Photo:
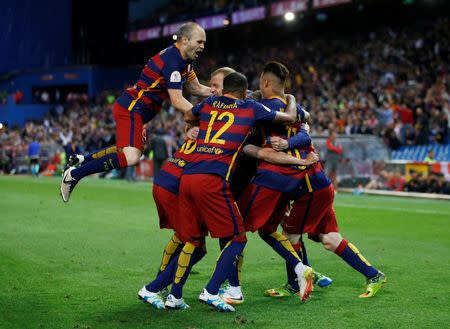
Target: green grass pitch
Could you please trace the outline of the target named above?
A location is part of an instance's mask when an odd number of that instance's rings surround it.
[[[325,290],[316,289],[308,302],[302,303],[295,298],[273,300],[262,296],[263,290],[285,283],[284,263],[258,236],[250,234],[245,253],[243,280],[246,302],[230,314],[219,313],[197,302],[198,295],[210,276],[218,251],[217,241],[208,240],[208,255],[195,268],[184,289],[184,296],[191,309],[186,311],[157,311],[136,298],[137,291],[153,277],[159,264],[162,249],[172,232],[160,231],[149,183],[134,183],[88,179],[78,185],[69,203],[64,205],[58,194],[59,178],[10,177],[2,176],[0,180],[0,328],[206,328],[424,328],[449,328],[450,317],[450,202],[338,194],[334,205],[343,235],[355,244],[371,263],[386,273],[388,282],[375,298],[362,300],[357,297],[363,290],[363,278],[333,254],[311,241],[307,242],[311,264],[319,271],[333,278],[334,284]]]

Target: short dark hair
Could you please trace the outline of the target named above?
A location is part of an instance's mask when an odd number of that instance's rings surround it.
[[[289,75],[289,70],[284,65],[280,63],[275,61],[272,61],[265,64],[263,71],[264,75],[266,73],[270,73],[276,76],[280,81],[283,85],[285,83]]]
[[[239,96],[244,95],[248,87],[248,82],[246,77],[242,73],[236,72],[232,72],[225,77],[223,83],[223,94],[230,93],[234,94],[238,94]]]

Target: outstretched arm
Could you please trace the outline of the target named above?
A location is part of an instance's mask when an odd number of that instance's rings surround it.
[[[299,159],[283,152],[278,152],[270,148],[262,148],[251,144],[247,144],[243,149],[244,154],[248,156],[252,157],[271,163],[279,165],[290,165],[305,166],[310,165],[318,161],[319,159],[317,154],[313,152],[309,153],[306,159]]]
[[[187,84],[188,90],[192,95],[206,97],[211,96],[211,88],[201,84],[197,78],[195,78]]]
[[[170,98],[171,104],[178,110],[183,113],[185,113],[190,110],[193,106],[182,94],[182,91],[178,89],[168,89],[168,93]]]

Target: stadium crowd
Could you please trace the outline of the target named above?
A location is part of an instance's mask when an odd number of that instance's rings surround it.
[[[201,58],[200,62],[207,61],[209,65],[197,65],[206,77],[208,67],[230,66],[246,74],[254,90],[258,85],[258,71],[267,58],[275,58],[288,64],[291,74],[289,89],[311,114],[314,119],[311,128],[312,133],[327,135],[329,130],[336,130],[341,134],[375,134],[383,137],[390,148],[395,149],[402,145],[438,143],[448,143],[448,136],[450,120],[449,101],[449,69],[448,62],[450,39],[449,19],[446,18],[432,22],[421,22],[411,26],[394,29],[383,27],[368,33],[361,33],[339,38],[327,35],[308,40],[298,39],[295,44],[273,45],[260,49],[242,47],[232,53],[217,52],[208,59]]]
[[[295,44],[269,44],[267,48],[255,49],[244,47],[229,52],[211,51],[196,63],[195,70],[202,81],[207,82],[211,69],[223,66],[231,66],[247,75],[251,89],[258,89],[259,71],[267,59],[275,59],[288,64],[291,74],[287,88],[312,115],[311,134],[327,136],[332,130],[345,135],[360,134],[374,134],[382,137],[388,147],[395,150],[403,145],[417,145],[449,142],[450,120],[449,71],[448,62],[450,39],[449,19],[445,18],[431,22],[423,21],[407,27],[395,28],[381,27],[377,30],[337,38],[328,36],[308,40],[298,39]],[[121,91],[103,93],[89,103],[72,102],[64,107],[58,106],[41,122],[28,122],[24,128],[0,129],[1,170],[8,172],[14,171],[17,156],[24,153],[32,139],[38,139],[41,144],[66,147],[66,151],[88,152],[114,143],[114,125],[110,109],[113,101]],[[165,104],[163,112],[148,126],[149,141],[154,134],[162,135],[167,144],[167,157],[171,156],[172,152],[183,143],[183,117],[169,104]],[[195,104],[198,100],[191,97],[190,101]],[[151,146],[144,154],[149,155]]]

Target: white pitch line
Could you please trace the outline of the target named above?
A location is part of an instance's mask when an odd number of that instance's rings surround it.
[[[445,215],[450,216],[450,212],[434,211],[436,210],[418,209],[405,208],[397,207],[387,207],[377,206],[363,205],[359,205],[347,203],[335,202],[335,206],[340,207],[354,208],[365,209],[376,209],[401,212],[408,212],[417,213],[432,214]]]

